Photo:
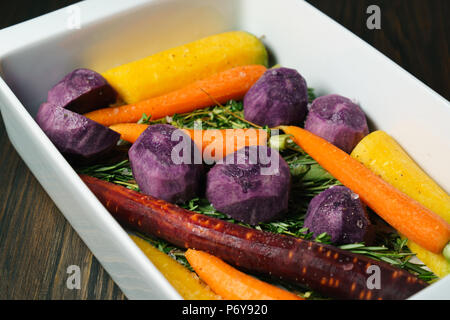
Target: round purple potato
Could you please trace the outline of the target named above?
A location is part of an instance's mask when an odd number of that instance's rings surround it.
[[[38,124],[57,148],[67,159],[79,163],[86,163],[96,159],[106,154],[115,147],[120,137],[120,134],[100,124],[72,111],[59,107],[46,102],[41,105],[36,117],[36,121]]]
[[[304,226],[308,228],[310,232],[317,236],[325,232],[330,236],[333,243],[338,244],[345,244],[361,242],[367,240],[370,234],[370,221],[364,206],[357,195],[345,186],[334,186],[317,195],[311,200],[305,217]]]
[[[291,180],[289,166],[278,152],[265,146],[250,146],[241,149],[225,157],[223,163],[216,163],[207,175],[206,197],[214,208],[234,219],[253,225],[263,222],[267,222],[281,217],[287,212]]]
[[[268,69],[262,76],[249,90],[244,98],[244,115],[245,119],[261,126],[265,126],[274,127],[280,125],[302,125],[307,112],[308,98],[307,85],[305,80],[296,70],[287,68]]]
[[[204,178],[204,169],[201,159],[201,154],[194,143],[189,136],[182,131],[170,125],[164,124],[156,124],[148,127],[139,137],[129,150],[129,158],[134,178],[142,192],[157,198],[173,203],[182,203],[191,199],[199,194]]]
[[[315,99],[312,103],[305,124],[305,129],[323,138],[349,154],[363,137],[367,135],[369,131],[365,115],[360,107],[349,99],[339,95],[327,95]]]
[[[75,70],[68,74],[48,92],[47,102],[81,114],[104,107],[116,102],[117,96],[116,92],[100,74],[92,70],[80,68]]]

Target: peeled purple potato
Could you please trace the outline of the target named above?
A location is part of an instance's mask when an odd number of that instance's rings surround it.
[[[306,81],[296,70],[287,68],[268,69],[261,77],[249,90],[244,98],[244,118],[249,121],[261,126],[265,126],[274,127],[280,125],[302,125],[307,112],[308,98],[308,94]]]
[[[317,236],[325,232],[330,235],[333,243],[338,244],[345,244],[361,242],[367,240],[370,235],[370,222],[366,210],[358,196],[345,186],[333,186],[314,197],[310,203],[305,217],[304,226],[308,228],[310,232]]]
[[[142,193],[173,203],[182,203],[198,195],[204,178],[204,168],[201,160],[201,156],[200,152],[190,137],[181,130],[166,124],[156,124],[148,127],[139,137],[129,150],[129,158],[133,175]],[[201,161],[194,161],[199,158]]]
[[[267,222],[281,217],[287,211],[290,188],[290,171],[288,165],[278,152],[265,146],[252,146],[246,147],[226,156],[223,163],[218,163],[208,172],[207,179],[206,196],[210,203],[220,212],[240,221],[254,225],[263,222]]]
[[[109,105],[116,102],[117,97],[117,93],[99,73],[88,69],[76,69],[67,75],[48,92],[47,102],[81,114],[95,110]]]
[[[69,160],[82,163],[89,162],[96,159],[112,150],[116,145],[120,137],[120,134],[81,115],[66,109],[47,103],[42,103],[36,117],[36,121],[49,138],[63,155]]]
[[[338,95],[326,95],[315,99],[312,103],[305,124],[305,129],[323,138],[349,154],[363,137],[367,135],[369,131],[365,115],[360,107],[349,99]]]

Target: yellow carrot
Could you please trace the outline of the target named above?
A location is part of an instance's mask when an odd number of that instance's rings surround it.
[[[212,292],[210,288],[194,274],[175,260],[151,245],[145,240],[132,234],[130,237],[156,267],[166,278],[184,299],[189,300],[214,300],[221,299],[221,297]]]
[[[119,94],[127,104],[133,104],[140,101],[162,95],[186,86],[194,82],[208,77],[212,75],[238,66],[258,64],[267,66],[268,58],[267,52],[262,42],[254,35],[241,31],[231,31],[206,37],[190,43],[166,50],[136,61],[119,66],[106,71],[102,75]]]
[[[445,258],[443,254],[437,254],[429,251],[423,248],[414,242],[408,239],[407,245],[410,250],[416,255],[418,259],[426,265],[434,274],[440,278],[444,278],[446,276],[450,274],[450,262]]]

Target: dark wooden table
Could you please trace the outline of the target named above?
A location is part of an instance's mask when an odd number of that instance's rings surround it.
[[[71,227],[33,176],[10,144],[2,121],[0,121],[0,299],[126,299],[122,293]],[[450,95],[448,38],[449,22],[449,0],[391,0],[387,1],[343,0],[310,0],[312,4],[352,31],[385,54],[447,99]],[[0,29],[15,24],[76,2],[68,0],[51,0],[29,1],[0,1]],[[371,4],[379,5],[381,9],[381,30],[369,30],[366,25],[367,16],[366,9]],[[69,290],[66,286],[68,265],[79,265],[81,270],[81,289]]]

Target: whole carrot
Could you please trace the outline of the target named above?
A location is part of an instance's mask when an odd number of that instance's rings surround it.
[[[209,129],[205,130],[189,129],[181,129],[196,143],[197,147],[201,150],[205,160],[212,160],[212,161],[221,159],[228,154],[234,152],[243,147],[247,146],[266,145],[268,137],[267,131],[260,129],[249,128],[245,129]],[[132,123],[122,123],[109,126],[111,129],[121,134],[121,139],[129,142],[134,143],[143,131],[148,128],[149,125]]]
[[[240,271],[229,265],[220,259],[203,251],[188,249],[185,254],[185,256],[191,266],[203,281],[217,294],[227,300],[304,300],[304,299],[292,293],[259,280]]]
[[[191,84],[180,89],[161,96],[155,97],[132,104],[116,107],[108,107],[84,114],[87,117],[103,125],[108,126],[119,123],[137,122],[142,117],[143,113],[150,115],[152,120],[177,113],[184,113],[214,105],[216,101],[220,103],[225,103],[230,100],[241,100],[249,89],[262,75],[266,71],[266,67],[259,65],[249,65],[232,68]]]
[[[325,169],[343,184],[359,195],[363,201],[387,222],[402,234],[426,249],[435,253],[443,253],[445,247],[449,248],[450,234],[450,225],[442,218],[389,184],[351,156],[325,140],[304,129],[293,126],[281,126],[280,128],[286,133],[291,135],[294,142],[313,158]]]

